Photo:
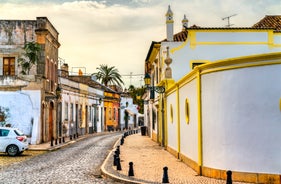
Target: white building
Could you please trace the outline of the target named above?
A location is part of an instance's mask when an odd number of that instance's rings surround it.
[[[281,134],[277,131],[281,129],[281,84],[281,16],[267,16],[252,27],[234,28],[206,28],[195,26],[187,27],[187,21],[184,17],[183,26],[183,31],[174,35],[173,41],[152,42],[146,61],[146,70],[150,75],[155,85],[163,86],[167,89],[164,95],[158,95],[147,104],[150,123],[154,116],[157,120],[152,132],[151,137],[165,146],[169,152],[186,163],[201,175],[217,178],[226,179],[226,170],[233,170],[233,180],[261,183],[267,183],[271,182],[280,184],[281,166],[281,141]],[[170,28],[173,23],[170,7],[167,14],[167,34],[171,33]],[[169,67],[164,64],[169,57],[173,60]],[[172,73],[171,77],[167,75],[167,70],[170,66]]]
[[[138,106],[135,104],[133,104],[133,98],[128,95],[121,95],[120,108],[120,122],[121,130],[126,129],[133,129],[138,127],[139,126],[139,122],[138,120],[140,115],[138,112]]]
[[[73,135],[82,135],[90,133],[98,132],[102,132],[103,119],[102,117],[103,107],[104,91],[97,87],[99,84],[93,80],[92,83],[97,85],[93,85],[89,82],[82,81],[85,76],[68,76],[68,67],[65,63],[60,70],[61,74],[59,78],[61,91],[61,113],[61,117],[62,127],[60,128],[61,134],[66,136]],[[87,75],[86,77],[90,79]]]

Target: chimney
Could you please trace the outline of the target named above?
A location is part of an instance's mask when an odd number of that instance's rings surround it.
[[[187,20],[186,15],[184,15],[184,17],[182,21],[182,27],[183,25],[182,30],[185,31],[188,27],[188,18]]]
[[[69,73],[68,68],[69,70],[68,64],[64,63],[61,67],[61,77],[63,77],[67,78],[69,75]]]
[[[173,25],[174,22],[173,17],[173,12],[171,11],[170,4],[168,7],[168,10],[166,14],[166,27],[167,37],[167,41],[171,42],[172,40],[173,42],[173,34],[174,36]]]

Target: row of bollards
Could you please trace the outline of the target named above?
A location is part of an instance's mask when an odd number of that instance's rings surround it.
[[[115,151],[113,165],[117,167],[115,168],[119,171],[122,170],[120,160],[120,156],[119,158],[120,152],[120,146],[117,146],[116,150]],[[130,135],[138,133],[138,130],[130,130],[126,132],[125,132],[122,137],[120,141],[120,145],[123,145],[124,143],[125,138]],[[168,171],[168,167],[166,166],[164,167],[163,168],[163,172],[162,183],[169,183]],[[226,184],[232,184],[232,171],[228,170],[226,173],[227,175]],[[134,171],[133,164],[134,166],[133,162],[129,162],[129,168],[128,175],[129,177],[134,176]]]
[[[54,144],[57,145],[63,143],[65,143],[65,138],[63,137],[62,137],[55,139],[51,138],[51,141],[50,146],[54,146]]]
[[[51,147],[55,145],[53,144],[57,145],[63,143],[65,143],[65,137],[63,137],[65,136],[54,139],[52,136],[50,144]],[[78,133],[74,134],[69,136],[71,137],[69,137],[71,141],[73,138],[75,139],[79,137]]]

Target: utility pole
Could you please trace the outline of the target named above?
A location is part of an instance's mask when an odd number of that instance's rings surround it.
[[[230,27],[234,25],[235,24],[230,24],[230,18],[237,15],[238,14],[234,14],[223,18],[221,19],[223,20],[227,19],[228,23],[226,26],[226,27]]]

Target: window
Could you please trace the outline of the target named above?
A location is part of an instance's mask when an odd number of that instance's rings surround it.
[[[116,118],[116,109],[114,107],[113,112],[113,119],[115,122]]]
[[[64,118],[67,120],[68,120],[68,102],[65,102]]]
[[[3,60],[3,75],[7,76],[11,76],[15,75],[15,58],[13,57],[4,57]]]
[[[186,97],[185,104],[185,115],[186,123],[189,124],[189,102],[187,98]]]
[[[211,62],[208,60],[190,60],[190,68],[193,69],[197,66]]]
[[[8,136],[9,132],[9,130],[5,129],[0,129],[0,137],[3,136]]]

